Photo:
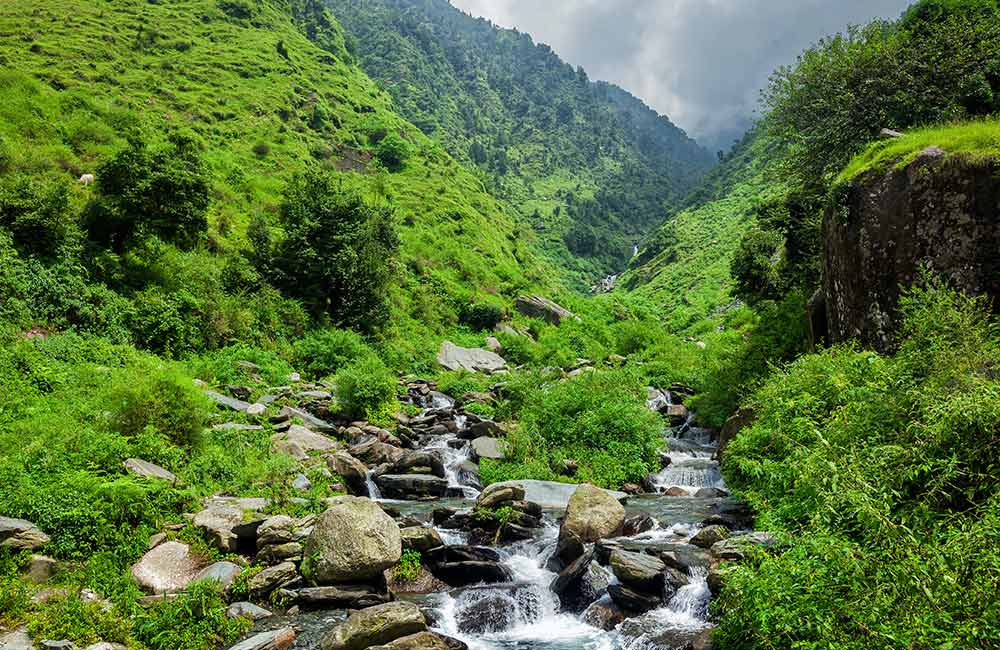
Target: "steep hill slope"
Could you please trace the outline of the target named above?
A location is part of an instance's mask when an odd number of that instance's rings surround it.
[[[619,87],[589,80],[585,72],[561,61],[548,46],[534,43],[530,35],[495,27],[489,22],[466,15],[443,0],[325,0],[353,37],[354,49],[367,72],[392,94],[399,111],[459,159],[477,165],[501,195],[532,220],[551,254],[580,271],[583,279],[623,267],[637,241],[673,209],[714,162],[713,158],[673,124]]]
[[[455,162],[444,150],[391,110],[391,100],[354,64],[339,26],[320,4],[307,0],[188,0],[166,3],[124,0],[115,3],[45,0],[0,6],[0,164],[8,190],[21,180],[33,187],[42,184],[66,195],[71,205],[63,219],[73,223],[92,197],[91,187],[74,182],[123,147],[127,134],[142,131],[155,140],[180,131],[194,136],[212,173],[212,196],[207,237],[193,252],[178,253],[168,246],[142,253],[145,286],[158,285],[168,294],[189,290],[187,312],[216,327],[209,346],[244,336],[266,336],[278,329],[274,293],[224,281],[227,269],[241,268],[248,224],[255,215],[274,225],[282,190],[289,175],[313,163],[339,171],[343,186],[360,190],[373,201],[395,207],[402,240],[393,325],[405,321],[424,332],[454,321],[461,306],[489,294],[512,295],[553,275],[532,254],[532,236],[485,189],[480,179]],[[5,250],[3,284],[16,307],[4,315],[18,326],[75,327],[128,340],[131,325],[116,316],[135,291],[116,286],[113,272],[72,255],[50,265],[19,251]],[[380,140],[390,133],[400,134],[410,157],[393,172],[372,160]]]

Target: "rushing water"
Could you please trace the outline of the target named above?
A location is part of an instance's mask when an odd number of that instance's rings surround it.
[[[678,589],[663,607],[627,620],[608,631],[586,624],[588,612],[611,601],[606,593],[580,615],[560,611],[559,599],[549,588],[556,575],[545,567],[557,544],[559,510],[547,509],[534,539],[497,549],[514,578],[511,584],[481,585],[439,593],[419,599],[422,606],[431,611],[432,629],[465,642],[473,650],[667,650],[711,626],[707,619],[710,592],[706,581],[707,569],[695,565],[689,571],[689,583]],[[652,481],[661,494],[630,498],[627,507],[628,514],[647,513],[657,522],[653,529],[633,537],[615,540],[628,550],[675,550],[700,551],[686,543],[701,527],[701,523],[726,499],[720,495],[693,497],[699,488],[724,488],[710,432],[694,426],[690,419],[681,426],[664,431],[671,461]],[[423,438],[421,447],[440,456],[450,488],[462,488],[465,497],[429,502],[392,502],[404,514],[426,519],[433,508],[471,509],[478,492],[462,469],[470,459],[470,444],[454,433]],[[452,409],[455,403],[445,396],[432,394],[426,404],[428,411]],[[446,545],[467,543],[467,533],[436,528]],[[659,411],[670,402],[669,393],[651,393],[649,407]],[[670,488],[682,488],[687,496],[668,496],[661,493]],[[467,423],[459,414],[452,430],[462,433]],[[591,570],[604,572],[611,583],[616,580],[609,569],[595,564]],[[369,488],[379,492],[369,478]],[[296,647],[316,647],[297,643]]]

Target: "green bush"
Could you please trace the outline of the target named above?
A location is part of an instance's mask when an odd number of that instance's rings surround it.
[[[84,601],[77,593],[47,601],[41,608],[37,615],[32,616],[28,625],[28,630],[32,637],[38,639],[67,639],[81,647],[100,642],[123,643],[131,641],[132,623],[115,610],[106,611],[100,602]]]
[[[337,397],[340,408],[351,417],[362,418],[371,421],[384,421],[398,405],[396,398],[397,381],[395,376],[378,357],[366,356],[347,366],[336,375]]]
[[[110,413],[112,425],[116,431],[129,438],[137,438],[148,428],[163,436],[173,444],[188,449],[197,448],[207,420],[208,402],[189,379],[165,367],[149,367],[141,366],[124,374],[113,383],[109,395],[109,402],[106,406]]]
[[[280,213],[284,236],[273,251],[259,251],[258,256],[270,260],[265,270],[271,273],[276,284],[287,293],[300,299],[315,317],[329,317],[337,325],[370,331],[383,325],[387,315],[386,295],[392,276],[392,262],[399,246],[392,209],[371,206],[357,193],[345,190],[335,173],[311,169],[293,177],[286,188]]]
[[[411,156],[412,148],[409,142],[397,133],[390,133],[379,142],[375,149],[375,155],[378,161],[391,171],[398,171],[402,169],[406,161]]]
[[[364,357],[373,356],[374,352],[362,336],[350,330],[326,328],[319,330],[313,330],[293,343],[295,366],[312,378],[317,379],[335,374],[349,364]]]
[[[48,179],[18,175],[13,175],[4,178],[0,185],[0,225],[10,232],[15,246],[22,255],[32,256],[51,261],[57,258],[61,248],[77,235],[74,216],[70,214],[69,194],[65,183]]]
[[[474,303],[462,307],[459,316],[460,322],[477,331],[492,331],[500,323],[504,316],[504,310],[500,307],[494,304],[488,303]]]
[[[91,239],[120,251],[142,236],[151,235],[186,248],[192,247],[207,230],[207,210],[210,203],[211,175],[200,154],[197,142],[191,137],[176,133],[170,135],[166,146],[153,147],[138,136],[132,136],[127,147],[102,165],[96,174],[99,197],[85,223]]]
[[[153,650],[211,650],[222,645],[229,645],[254,626],[247,618],[229,619],[226,615],[226,603],[222,596],[220,586],[211,580],[190,584],[184,594],[175,600],[162,603],[140,613],[135,622],[135,638]]]
[[[293,370],[292,366],[276,352],[240,343],[207,353],[188,362],[197,377],[213,385],[253,385],[255,376],[270,386],[280,386],[288,382],[289,376]]]
[[[663,446],[662,421],[658,415],[648,410],[645,405],[645,387],[638,372],[630,369],[589,373],[530,392],[524,399],[520,427],[508,437],[512,448],[510,456],[511,461],[535,464],[544,459],[550,467],[557,467],[563,459],[574,459],[580,463],[576,480],[593,482],[604,487],[619,488],[624,482],[639,482],[658,467],[657,451]],[[486,471],[506,472],[501,465]],[[551,478],[551,471],[543,478]]]
[[[1000,635],[1000,601],[994,588],[1000,578],[1000,553],[996,542],[1000,525],[1000,455],[995,444],[982,444],[1000,430],[1000,384],[991,368],[1000,367],[1000,336],[984,299],[971,299],[932,282],[911,291],[901,304],[904,317],[898,354],[891,359],[844,345],[804,357],[770,377],[750,398],[758,419],[728,446],[724,468],[727,481],[759,514],[758,527],[789,535],[792,544],[782,554],[758,556],[727,574],[720,602],[721,624],[715,640],[726,647],[820,648],[858,649],[876,647],[989,648]]]
[[[407,581],[415,579],[419,576],[421,569],[421,554],[416,550],[408,549],[403,552],[400,560],[393,570],[393,574],[396,579],[402,581]]]

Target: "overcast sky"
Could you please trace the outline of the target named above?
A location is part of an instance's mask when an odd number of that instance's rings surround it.
[[[743,132],[755,115],[759,89],[765,85],[771,71],[781,64],[791,63],[800,52],[821,37],[877,17],[897,18],[911,0],[451,0],[453,5],[476,16],[483,16],[502,26],[516,28],[549,45],[568,63],[583,66],[592,78],[618,83],[672,120],[711,149],[722,148]]]

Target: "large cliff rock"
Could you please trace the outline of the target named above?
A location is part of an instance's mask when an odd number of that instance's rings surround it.
[[[966,293],[990,295],[996,307],[1000,306],[1000,184],[1000,163],[969,160],[932,147],[922,151],[914,161],[902,168],[867,172],[851,183],[837,205],[828,210],[824,220],[824,287],[829,341],[834,343],[854,338],[879,351],[890,351],[898,317],[898,305],[901,289],[912,285],[924,266]]]

